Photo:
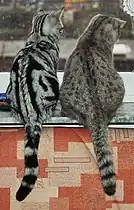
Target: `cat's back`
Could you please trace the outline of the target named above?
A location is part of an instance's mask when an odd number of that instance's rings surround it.
[[[86,46],[80,46],[77,44],[75,48],[69,57],[66,61],[64,69],[64,81],[65,83],[68,78],[68,76],[72,78],[72,80],[74,76],[78,77],[84,73],[84,69],[83,69],[85,65],[88,61],[89,66],[92,62],[92,57],[93,59],[92,53],[92,49],[91,51],[89,46],[84,47]]]
[[[63,81],[60,88],[60,100],[62,104],[66,104],[66,106],[71,107],[69,106],[73,106],[76,104],[80,104],[78,105],[80,109],[86,110],[86,102],[83,105],[83,101],[90,101],[88,84],[87,83],[87,78],[85,77],[83,65],[84,65],[84,63],[83,56],[84,58],[83,50],[81,53],[81,49],[76,47],[66,62],[65,66],[64,71]]]
[[[122,79],[115,69],[112,61],[112,57],[110,61],[107,54],[105,51],[100,51],[97,47],[90,45],[86,44],[77,46],[68,59],[65,65],[64,73],[63,82],[61,86],[61,96],[68,99],[72,101],[77,98],[78,102],[82,104],[83,96],[86,101],[90,101],[92,97],[97,101],[99,97],[102,106],[106,108],[111,107],[110,109],[114,108],[116,104],[120,103],[120,102],[124,95],[124,85]]]
[[[64,75],[63,80],[64,86],[68,83],[69,85],[72,81],[79,84],[82,79],[85,85],[86,85],[86,82],[88,86],[92,85],[92,80],[96,79],[96,81],[101,79],[99,79],[101,73],[103,74],[103,79],[105,79],[104,76],[108,74],[108,70],[110,71],[111,66],[107,60],[96,48],[91,45],[84,43],[83,45],[79,45],[79,42],[78,44],[66,62],[64,70]]]
[[[61,87],[61,91],[64,87],[64,89],[67,88],[68,90],[73,88],[73,90],[75,85],[75,87],[79,84],[80,84],[82,79],[84,79],[83,70],[83,59],[81,54],[81,50],[76,46],[76,47],[73,51],[69,57],[66,61],[64,69],[64,73],[63,80]]]

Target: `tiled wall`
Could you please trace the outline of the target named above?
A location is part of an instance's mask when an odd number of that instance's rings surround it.
[[[116,167],[117,177],[117,191],[114,197],[109,197],[105,195],[102,188],[98,171],[96,164],[95,157],[91,141],[91,137],[86,128],[44,128],[40,142],[39,155],[40,170],[37,184],[32,192],[24,201],[20,203],[15,200],[15,194],[20,184],[21,179],[23,175],[23,140],[24,134],[23,129],[14,128],[10,129],[1,129],[0,130],[0,210],[119,210],[117,209],[126,210],[134,210],[134,129],[109,129],[109,140],[112,141],[114,158]]]

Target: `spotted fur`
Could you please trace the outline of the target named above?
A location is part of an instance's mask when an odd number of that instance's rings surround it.
[[[116,190],[116,181],[115,170],[113,160],[112,153],[109,147],[108,138],[108,125],[115,113],[117,109],[122,102],[124,96],[125,90],[122,78],[120,76],[115,69],[113,63],[113,58],[112,53],[114,45],[120,35],[121,28],[126,23],[118,18],[101,15],[99,14],[93,17],[85,30],[78,40],[77,45],[68,59],[65,66],[64,73],[63,81],[60,90],[60,100],[62,108],[62,114],[71,118],[75,119],[86,127],[91,131],[92,135],[94,150],[96,154],[97,161],[101,176],[103,186],[104,190],[107,195],[113,195]]]
[[[57,75],[57,67],[59,60],[59,45],[58,43],[63,29],[63,25],[61,19],[64,9],[62,8],[56,12],[48,14],[42,11],[38,12],[36,16],[33,19],[32,26],[32,30],[27,40],[24,48],[20,50],[15,59],[12,66],[10,77],[10,82],[6,93],[8,101],[12,109],[12,114],[22,122],[25,126],[26,135],[25,140],[25,146],[24,150],[25,158],[25,167],[24,176],[21,183],[19,190],[17,191],[16,198],[19,202],[20,201],[24,200],[33,188],[37,179],[38,171],[38,160],[37,156],[39,143],[40,135],[42,128],[42,123],[49,119],[53,114],[55,110],[56,106],[59,96],[59,85]]]

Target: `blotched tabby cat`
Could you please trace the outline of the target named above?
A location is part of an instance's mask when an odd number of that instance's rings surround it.
[[[38,160],[37,155],[39,143],[40,135],[42,128],[42,123],[46,121],[52,115],[55,110],[59,95],[59,85],[57,75],[57,67],[59,60],[59,46],[58,42],[63,31],[63,25],[61,20],[63,13],[64,7],[56,12],[50,13],[52,14],[47,14],[43,11],[39,11],[33,19],[32,26],[32,30],[27,41],[24,49],[20,50],[15,59],[11,71],[10,78],[10,82],[6,93],[9,103],[12,108],[12,112],[15,117],[22,121],[25,126],[26,132],[24,154],[25,152],[25,170],[23,179],[20,187],[16,195],[16,199],[20,201],[24,200],[26,196],[30,193],[34,186],[37,178],[38,170]]]
[[[92,133],[93,144],[97,159],[98,164],[105,193],[108,195],[113,195],[116,190],[116,185],[115,170],[113,162],[112,154],[109,148],[108,137],[108,125],[115,113],[117,109],[121,104],[125,93],[124,84],[122,79],[115,69],[113,63],[113,58],[112,53],[114,45],[120,35],[121,28],[124,26],[125,22],[117,18],[105,16],[105,15],[98,14],[92,18],[89,24],[83,33],[78,40],[76,47],[70,56],[65,65],[63,81],[60,90],[60,101],[62,108],[62,114],[69,117],[77,120],[81,124],[88,128]]]

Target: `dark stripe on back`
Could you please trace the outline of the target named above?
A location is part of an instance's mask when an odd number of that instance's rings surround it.
[[[51,89],[52,87],[53,92],[55,95],[55,100],[58,100],[59,96],[59,85],[58,81],[53,78],[49,77],[46,76],[47,81],[48,79],[49,84],[51,84]]]
[[[32,49],[30,52],[34,54],[36,54],[36,56],[43,60],[44,64],[45,64],[51,68],[52,70],[53,68],[53,66],[50,60],[44,55],[42,55],[44,54],[40,52],[35,49]],[[38,65],[41,65],[39,62]],[[42,69],[44,70],[44,66]],[[35,68],[34,67],[34,69],[35,69]]]
[[[47,88],[46,84],[43,83],[42,78],[40,75],[39,80],[39,85],[43,88],[44,92],[48,91],[48,86]]]
[[[51,69],[53,64],[55,70],[56,68],[57,70],[57,65],[56,56],[52,56],[52,53],[49,51],[52,49],[56,51],[57,57],[59,56],[59,53],[57,49],[51,44],[49,42],[41,41],[41,42],[36,45],[36,46],[40,51],[44,52],[48,55],[48,59],[44,54],[45,59],[47,59],[47,61],[51,67]]]
[[[41,70],[42,66],[43,65],[41,65],[35,61],[32,57],[29,56],[30,63],[27,69],[27,83],[30,97],[32,105],[34,109],[37,114],[38,118],[40,114],[41,116],[40,109],[38,107],[38,105],[37,105],[35,100],[36,96],[36,94],[33,89],[33,83],[32,85],[33,80],[31,76],[32,72],[34,69],[39,70]]]
[[[48,38],[51,42],[52,43],[54,43],[53,36],[49,35]],[[56,48],[58,51],[59,54],[59,46],[57,42],[55,42]],[[58,54],[57,55],[58,57]]]
[[[22,93],[23,98],[24,102],[24,104],[26,112],[27,117],[29,114],[28,108],[27,105],[25,98],[25,89],[27,85],[27,82],[25,85],[23,81],[22,83],[23,78],[19,77],[21,78],[20,85],[20,90]],[[26,66],[23,66],[23,59],[22,61],[22,67],[24,71],[24,75],[25,73],[26,72],[27,72]],[[23,72],[21,68],[21,75],[23,75]]]
[[[37,48],[40,48],[42,50],[46,52],[47,51],[47,53],[51,54],[49,51],[52,49],[56,51],[57,54],[57,57],[59,55],[59,49],[54,46],[54,44],[51,44],[50,42],[47,41],[44,41],[44,40],[41,41],[37,44]],[[48,50],[48,51],[47,51]]]
[[[18,64],[19,56],[16,61],[15,59],[15,62],[13,64],[12,71],[14,71],[16,75],[16,82],[15,80],[16,89],[15,87],[16,93],[15,91],[16,98],[16,102],[18,107],[19,113],[24,123],[25,123],[25,119],[21,110],[20,98],[19,91],[19,73],[18,75],[19,65]]]
[[[97,70],[93,68],[93,67],[95,63],[94,64],[94,59],[90,60],[90,61],[87,59],[86,59],[85,63],[86,61],[86,69],[84,67],[85,72],[88,72],[86,70],[89,69],[88,73],[87,82],[90,87],[96,87],[97,85],[96,77],[95,74],[95,70]],[[88,55],[90,51],[88,53],[88,49],[85,49],[84,52],[84,57],[87,58],[87,57],[87,55]],[[95,88],[92,89],[97,90]]]

